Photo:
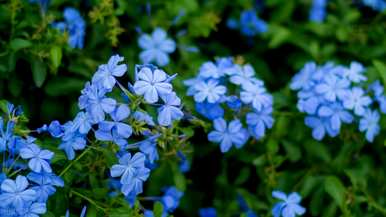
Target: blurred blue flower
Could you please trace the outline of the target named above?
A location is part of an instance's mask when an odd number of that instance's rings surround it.
[[[338,98],[342,100],[346,97],[350,83],[347,79],[343,78],[339,78],[339,77],[333,74],[330,74],[325,76],[321,83],[320,83],[315,87],[315,91],[320,94],[327,100],[333,102]]]
[[[199,216],[202,217],[217,217],[217,213],[215,208],[209,207],[207,208],[203,208],[199,209]]]
[[[150,126],[154,126],[155,124],[152,117],[148,114],[146,112],[136,111],[132,114],[132,116],[133,118],[138,121],[142,121],[146,123],[146,124]]]
[[[12,139],[14,135],[13,136],[13,131],[15,124],[16,123],[12,121],[8,121],[6,124],[6,126],[4,126],[4,121],[2,117],[0,117],[0,153],[6,150],[7,146],[7,145]]]
[[[330,120],[327,118],[322,118],[311,116],[307,116],[305,119],[305,125],[313,129],[312,132],[312,134],[313,138],[319,141],[323,139],[326,133],[330,136],[333,137],[334,137],[339,134],[339,131],[337,130],[333,130],[331,126],[330,125]]]
[[[18,175],[15,181],[11,179],[7,179],[2,182],[1,187],[0,201],[3,201],[0,205],[1,207],[5,207],[9,205],[13,205],[16,209],[22,208],[24,206],[28,203],[34,201],[36,198],[36,192],[33,190],[28,188],[29,184],[27,179],[24,176]]]
[[[73,121],[73,127],[72,131],[77,131],[82,134],[87,134],[90,130],[92,126],[92,121],[90,118],[88,113],[86,112],[78,112],[74,120]]]
[[[268,28],[266,22],[257,17],[256,12],[255,10],[246,10],[241,13],[239,26],[240,26],[241,33],[246,36],[254,36],[260,33],[262,33],[267,32]]]
[[[178,190],[176,187],[172,186],[173,187],[168,187],[163,190],[164,191],[164,195],[162,196],[161,201],[164,207],[164,211],[171,213],[172,212],[179,206],[180,199],[181,199],[184,193]]]
[[[272,97],[267,93],[265,88],[262,86],[257,84],[251,83],[243,85],[243,89],[240,93],[240,97],[242,102],[246,104],[252,104],[253,108],[257,110],[256,111],[260,112],[264,107],[270,107],[272,104]]]
[[[343,102],[343,104],[345,108],[353,110],[356,115],[360,116],[364,115],[366,109],[372,102],[371,98],[370,97],[365,95],[365,93],[363,89],[359,87],[355,87],[350,91],[349,91],[345,98]]]
[[[142,141],[140,142],[139,147],[140,151],[144,154],[145,154],[150,163],[155,163],[153,162],[159,159],[159,157],[157,149],[157,145],[156,140],[155,142],[153,138],[149,138]]]
[[[142,34],[138,40],[138,45],[144,50],[140,54],[140,58],[143,63],[155,63],[159,66],[166,66],[169,62],[169,54],[175,51],[176,45],[174,41],[168,38],[166,32],[160,28],[156,28],[151,35],[146,34]]]
[[[95,133],[95,137],[99,140],[104,141],[113,141],[117,144],[121,146],[123,146],[127,144],[126,139],[130,137],[133,131],[131,126],[123,122],[124,120],[128,118],[130,114],[130,110],[127,105],[123,104],[121,105],[116,107],[116,109],[110,113],[110,115],[112,119],[112,121],[103,121],[99,122],[98,129]]]
[[[194,95],[194,98],[196,102],[204,102],[205,100],[209,103],[215,103],[219,101],[222,96],[226,93],[226,87],[221,85],[219,85],[218,81],[214,80],[210,80],[206,82],[205,81],[201,81],[195,84],[194,87],[196,91]]]
[[[68,121],[64,126],[65,130],[64,136],[62,137],[62,141],[60,145],[59,144],[59,149],[61,149],[65,151],[66,155],[69,160],[73,160],[75,157],[75,150],[83,150],[86,146],[86,141],[85,136],[76,132],[71,131],[72,127],[72,121]]]
[[[147,103],[154,103],[158,101],[160,95],[164,94],[168,94],[172,92],[172,85],[168,82],[168,78],[166,73],[162,70],[156,69],[153,72],[150,68],[146,67],[143,67],[138,73],[137,75],[138,79],[134,84],[134,90],[136,94],[143,95]]]
[[[107,64],[104,64],[100,65],[97,71],[94,75],[92,79],[92,83],[95,84],[100,85],[104,88],[109,89],[113,88],[116,82],[116,78],[114,77],[120,77],[124,75],[124,74],[127,70],[127,65],[125,64],[118,64],[124,60],[124,57],[122,57],[118,55],[114,55],[112,56],[111,56]]]
[[[372,111],[369,109],[367,109],[360,121],[359,125],[359,129],[361,132],[365,132],[366,138],[369,142],[373,142],[376,135],[378,135],[380,131],[379,120],[380,122],[380,116],[378,112],[376,111]]]
[[[75,8],[65,8],[64,13],[64,17],[65,21],[61,22],[53,23],[53,27],[58,29],[61,31],[65,31],[68,33],[69,37],[68,42],[71,48],[83,48],[84,44],[85,32],[86,25],[84,20],[79,13]]]
[[[31,144],[26,147],[20,150],[20,154],[21,158],[25,159],[29,159],[28,165],[32,171],[37,172],[45,171],[46,172],[51,173],[52,171],[49,161],[50,160],[51,160],[54,155],[54,153],[48,150],[41,150],[38,146],[34,144]]]
[[[224,110],[219,103],[211,103],[204,102],[200,103],[196,103],[195,106],[196,111],[202,115],[210,120],[212,120],[223,117],[224,115]]]
[[[272,213],[274,217],[294,217],[298,215],[300,216],[304,214],[306,210],[306,209],[299,205],[300,201],[301,201],[301,197],[298,193],[294,192],[290,194],[287,196],[284,192],[278,191],[273,191],[272,194],[273,197],[282,200],[282,202],[277,202],[272,210]]]
[[[23,208],[17,210],[17,216],[24,217],[38,217],[42,214],[46,213],[47,210],[46,205],[45,203],[34,203],[30,202],[30,203],[25,204]]]
[[[264,109],[259,112],[252,112],[248,113],[246,117],[246,121],[252,135],[257,139],[259,139],[265,135],[266,128],[267,129],[271,129],[273,126],[274,120],[272,116],[272,107],[266,107],[268,108]]]
[[[241,148],[245,143],[248,140],[249,136],[248,132],[242,126],[241,122],[238,119],[231,121],[228,126],[226,122],[223,118],[218,118],[213,121],[214,127],[215,130],[210,132],[208,135],[208,140],[212,142],[220,143],[220,147],[222,152],[227,152],[232,146],[233,143],[237,148]]]
[[[360,82],[365,81],[368,79],[362,74],[365,70],[365,69],[362,64],[361,64],[357,62],[351,62],[350,67],[346,69],[345,70],[343,76],[344,76],[349,80],[355,83],[359,83]]]
[[[309,18],[311,21],[318,22],[318,23],[323,22],[326,16],[326,12],[327,0],[313,0],[312,3],[312,5],[310,11]]]
[[[184,115],[180,108],[181,104],[181,101],[174,92],[173,92],[169,94],[161,95],[161,97],[164,102],[164,104],[159,108],[158,113],[158,123],[162,126],[170,126],[174,120],[180,120],[183,116]]]
[[[62,136],[63,134],[63,128],[59,121],[55,120],[53,121],[52,121],[48,127],[48,131],[51,135],[52,136],[56,138],[58,138]]]
[[[330,119],[330,125],[333,130],[340,130],[341,127],[341,123],[352,123],[354,119],[350,112],[346,111],[341,104],[337,103],[331,103],[333,104],[328,104],[320,106],[318,110],[318,115],[321,117],[325,117]]]
[[[139,152],[131,156],[130,152],[125,154],[119,158],[119,164],[113,165],[110,171],[112,177],[121,177],[120,182],[122,185],[121,189],[122,193],[126,196],[133,191],[137,194],[142,192],[142,183],[148,178],[150,170],[145,167],[145,160],[146,158],[144,154]]]
[[[105,118],[105,113],[109,113],[113,112],[116,106],[116,100],[105,96],[107,90],[98,88],[97,86],[88,82],[87,82],[84,89],[80,92],[83,94],[79,97],[79,108],[81,109],[85,109],[89,115],[89,116],[93,123],[97,123],[104,120]]]

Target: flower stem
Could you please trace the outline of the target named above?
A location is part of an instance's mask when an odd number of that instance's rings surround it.
[[[88,146],[83,153],[80,154],[76,159],[72,161],[60,172],[59,176],[63,176],[73,165],[74,164],[79,160],[91,150],[90,146]]]
[[[97,204],[95,201],[88,197],[82,194],[81,193],[74,190],[71,190],[70,193],[71,193],[86,200],[97,208],[101,210],[106,213],[106,209]]]

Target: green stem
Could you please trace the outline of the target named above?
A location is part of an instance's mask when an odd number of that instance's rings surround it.
[[[71,193],[88,201],[88,202],[92,204],[97,208],[101,210],[106,213],[106,209],[97,204],[95,201],[88,197],[74,190],[71,190],[70,193]]]
[[[63,169],[62,172],[60,172],[59,176],[63,176],[73,165],[74,164],[79,160],[91,150],[90,146],[88,146],[82,154],[81,154],[74,160],[69,163],[66,168]]]

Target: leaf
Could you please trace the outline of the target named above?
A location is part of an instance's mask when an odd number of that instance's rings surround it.
[[[377,71],[381,77],[383,81],[383,84],[386,85],[386,65],[381,62],[382,61],[377,60],[373,60],[373,64]]]
[[[342,209],[344,208],[345,196],[346,189],[345,188],[341,181],[336,177],[334,176],[328,176],[330,177],[326,177],[324,184],[325,190],[335,201],[341,208]]]
[[[45,65],[42,61],[38,60],[32,60],[31,64],[31,68],[34,82],[37,87],[41,87],[43,84],[46,78],[47,74],[47,70]]]
[[[62,51],[61,47],[57,46],[53,46],[50,51],[50,58],[51,62],[55,69],[59,67],[61,63],[62,55]]]
[[[154,204],[153,209],[153,211],[154,217],[162,217],[163,211],[163,205],[158,201]]]
[[[15,51],[17,51],[21,49],[27,48],[32,46],[32,43],[29,41],[24,39],[16,38],[17,39],[13,39],[10,43],[10,48]]]

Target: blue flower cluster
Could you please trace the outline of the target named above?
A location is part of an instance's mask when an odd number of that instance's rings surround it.
[[[188,86],[188,95],[193,96],[196,103],[196,111],[213,122],[214,130],[208,134],[208,139],[213,142],[220,143],[221,152],[228,152],[233,145],[237,148],[241,148],[248,140],[251,134],[255,139],[260,139],[265,135],[266,129],[272,128],[274,121],[272,115],[273,107],[273,99],[264,86],[264,82],[254,77],[256,76],[253,68],[250,64],[245,65],[235,64],[231,58],[221,58],[214,62],[207,62],[202,65],[196,78],[185,81],[185,85]],[[226,118],[232,119],[226,122]],[[240,118],[244,118],[243,122]]]
[[[151,35],[147,34],[142,34],[138,40],[139,45],[143,50],[140,54],[140,58],[142,62],[146,64],[153,63],[159,66],[166,66],[169,62],[169,54],[174,52],[176,48],[176,43],[171,39],[167,38],[167,33],[161,28],[156,28]]]
[[[350,124],[355,122],[359,122],[359,131],[365,132],[367,141],[372,142],[380,130],[379,124],[380,116],[375,104],[378,104],[382,112],[385,112],[385,98],[383,92],[383,87],[378,81],[365,90],[367,78],[364,74],[365,69],[359,62],[352,62],[349,67],[328,63],[319,67],[313,62],[309,62],[293,77],[290,88],[298,91],[298,101],[297,106],[300,111],[306,113],[305,124],[313,129],[312,135],[317,140],[322,140],[326,134],[333,138],[339,134],[342,124]]]
[[[22,119],[20,108],[15,107],[11,104],[8,104],[8,110],[6,118],[0,117],[0,152],[3,156],[2,163],[2,170],[0,174],[0,216],[9,217],[36,217],[46,212],[46,204],[49,197],[55,193],[57,187],[63,187],[64,184],[62,179],[54,174],[51,167],[50,162],[54,155],[54,153],[48,150],[42,149],[36,144],[36,139],[29,136],[21,136],[15,133],[17,123]]]
[[[181,199],[184,194],[183,192],[179,191],[176,187],[172,186],[170,187],[166,187],[163,189],[164,195],[161,197],[152,197],[151,199],[154,201],[160,201],[163,206],[163,212],[162,217],[166,217],[170,214],[174,212],[174,211],[179,205]],[[154,216],[153,212],[149,210],[145,210],[144,212],[144,216],[147,217],[154,217]]]
[[[65,8],[64,13],[64,20],[66,21],[61,22],[57,22],[52,24],[54,28],[56,28],[59,30],[68,34],[68,44],[73,48],[82,48],[84,47],[84,43],[85,33],[86,24],[84,20],[80,14],[79,11],[74,8]]]
[[[39,132],[48,131],[53,137],[62,139],[58,149],[64,150],[69,160],[75,159],[75,150],[84,150],[87,146],[88,136],[92,131],[98,142],[118,145],[119,149],[117,156],[119,162],[111,167],[110,174],[114,181],[120,179],[115,186],[123,193],[128,201],[133,204],[137,195],[143,192],[143,183],[148,179],[150,172],[158,158],[157,141],[164,129],[171,127],[174,121],[181,119],[184,115],[181,109],[181,101],[173,90],[171,82],[175,76],[169,76],[162,70],[152,65],[137,65],[135,71],[135,81],[133,85],[129,83],[127,88],[116,79],[123,76],[127,71],[127,64],[120,63],[125,59],[118,55],[113,55],[106,64],[101,64],[92,78],[91,82],[87,82],[79,99],[79,106],[80,110],[74,119],[62,125],[57,120],[38,129]],[[158,111],[157,122],[142,108],[149,105],[156,107]],[[140,141],[133,143],[128,142],[138,138]],[[134,150],[139,151],[134,154]]]
[[[311,9],[310,10],[309,18],[311,21],[318,22],[323,22],[326,16],[326,12],[327,0],[313,0]]]
[[[281,202],[276,203],[272,210],[272,213],[274,217],[294,217],[299,215],[299,216],[303,215],[306,211],[307,210],[300,205],[299,204],[301,200],[301,196],[298,193],[294,192],[290,194],[287,196],[284,192],[278,191],[273,191],[271,196],[278,199],[283,201]]]
[[[261,33],[264,33],[268,31],[268,26],[266,22],[258,17],[257,17],[256,13],[257,13],[255,10],[251,9],[249,10],[245,10],[240,14],[240,18],[238,22],[237,20],[232,18],[227,21],[227,26],[232,29],[239,29],[243,35],[250,37],[256,36],[257,35]]]

